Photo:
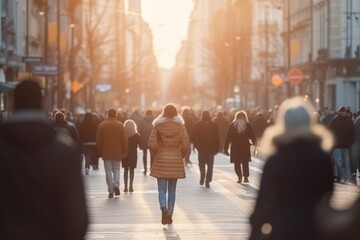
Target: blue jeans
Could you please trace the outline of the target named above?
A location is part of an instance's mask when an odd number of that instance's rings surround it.
[[[106,181],[109,193],[113,193],[115,187],[119,187],[120,179],[120,161],[108,160],[103,160],[104,162],[104,166],[106,177]]]
[[[337,173],[337,180],[340,181],[342,180],[347,181],[349,180],[351,176],[350,163],[349,149],[347,148],[335,148],[333,151],[333,157],[335,162]]]
[[[177,179],[157,179],[158,187],[158,196],[160,205],[160,209],[162,207],[167,207],[168,214],[172,214],[174,209],[176,194],[176,189]],[[166,194],[168,190],[168,201],[166,201]]]
[[[205,178],[206,180],[206,183],[210,183],[212,180],[213,171],[214,159],[214,155],[212,154],[207,154],[199,152],[198,155],[199,165],[200,175],[200,179],[202,182]],[[205,168],[207,164],[207,172]],[[206,178],[205,177],[206,175]]]

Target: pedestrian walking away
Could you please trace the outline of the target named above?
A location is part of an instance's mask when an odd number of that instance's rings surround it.
[[[124,122],[124,125],[126,133],[128,140],[128,154],[122,160],[122,166],[124,169],[124,192],[133,192],[134,190],[133,186],[134,176],[134,169],[136,168],[137,164],[137,151],[140,144],[140,136],[137,131],[137,127],[135,122],[133,120],[129,119]]]
[[[97,127],[98,127],[93,118],[93,116],[91,112],[87,112],[84,117],[84,118],[79,127],[79,134],[82,144],[84,152],[85,158],[85,175],[89,174],[90,165],[92,165],[93,169],[96,170],[98,169],[98,157],[99,159],[98,152],[96,146],[96,135]]]
[[[220,141],[219,132],[216,122],[211,121],[210,114],[207,110],[202,113],[202,117],[201,121],[195,124],[193,134],[192,133],[193,139],[193,143],[198,152],[198,156],[200,175],[200,185],[204,185],[204,181],[207,188],[210,188],[210,182],[212,181],[214,160],[214,156],[218,153],[219,149]]]
[[[108,119],[102,122],[99,126],[97,130],[96,139],[96,145],[99,151],[104,162],[106,181],[109,193],[108,198],[114,198],[114,192],[116,196],[120,195],[119,184],[120,186],[120,161],[127,155],[128,151],[128,139],[123,125],[120,121],[116,120],[117,113],[115,109],[108,109]]]
[[[315,240],[320,239],[318,235],[315,220],[315,209],[320,200],[327,195],[331,195],[334,187],[333,183],[331,157],[330,153],[332,145],[332,135],[327,129],[316,121],[313,115],[314,109],[310,103],[299,97],[295,97],[284,101],[281,105],[275,123],[265,131],[262,141],[262,147],[267,157],[263,171],[259,190],[254,210],[250,217],[251,231],[250,240],[266,239],[271,240]]]
[[[1,192],[0,203],[0,227],[1,239],[12,239],[16,240],[29,239],[47,240],[84,239],[88,224],[88,216],[79,160],[78,150],[73,140],[57,134],[42,108],[42,90],[38,83],[31,79],[27,79],[18,83],[13,93],[14,108],[11,115],[0,123],[0,185]]]
[[[244,177],[244,182],[247,183],[249,182],[249,163],[251,160],[251,156],[250,149],[251,145],[257,146],[256,138],[253,129],[249,123],[247,115],[245,111],[238,111],[235,115],[234,119],[230,125],[226,134],[224,151],[225,155],[230,156],[230,162],[234,164],[234,168],[238,178],[238,183],[242,183],[242,177]],[[228,150],[230,144],[230,154]]]
[[[152,123],[154,119],[153,112],[153,111],[149,109],[145,113],[145,117],[141,120],[139,121],[138,130],[138,131],[140,135],[140,149],[142,150],[143,154],[143,161],[144,170],[143,172],[145,176],[147,174],[148,164],[148,159],[147,161],[148,155],[148,144],[151,132],[153,128],[153,124]],[[153,155],[149,153],[150,157],[150,164],[149,169],[150,169],[153,163]]]
[[[151,134],[149,142],[149,148],[152,154],[154,154],[154,162],[151,170],[150,175],[157,178],[158,190],[158,196],[160,207],[162,213],[161,224],[172,224],[172,217],[175,203],[177,179],[185,178],[184,158],[190,150],[190,142],[184,124],[184,119],[179,115],[175,105],[169,104],[164,107],[163,111],[154,121],[154,128]]]

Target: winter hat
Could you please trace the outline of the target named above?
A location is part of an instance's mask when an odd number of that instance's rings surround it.
[[[293,129],[303,127],[309,127],[311,123],[311,118],[308,111],[302,106],[295,106],[297,107],[292,107],[286,110],[284,115],[284,119],[285,129]]]

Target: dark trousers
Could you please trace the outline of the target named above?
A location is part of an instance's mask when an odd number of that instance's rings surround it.
[[[212,154],[208,154],[199,152],[198,155],[199,164],[200,176],[200,180],[202,181],[206,180],[206,183],[210,183],[212,180],[213,171],[214,159],[214,155]],[[206,164],[207,166],[207,171],[206,168]]]
[[[147,160],[148,152],[148,148],[144,148],[146,149],[142,149],[143,153],[143,161],[144,171],[147,172]],[[148,154],[150,155],[150,170],[151,168],[151,167],[153,163],[153,158],[154,158],[152,154]]]
[[[98,167],[98,153],[97,149],[95,145],[83,145],[83,147],[85,158],[85,168],[89,168],[90,166],[90,165],[94,167]]]
[[[128,179],[129,181],[130,179],[129,184],[131,188],[133,187],[134,173],[134,168],[130,167],[124,167],[124,184],[126,189],[128,185]]]
[[[239,162],[235,162],[234,165],[235,172],[237,175],[239,180],[241,180],[242,177],[249,177],[249,162],[247,161],[243,162],[237,161]]]

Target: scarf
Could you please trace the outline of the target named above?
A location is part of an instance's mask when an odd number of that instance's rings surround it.
[[[234,124],[235,128],[237,129],[238,133],[243,133],[246,128],[246,121],[243,119],[237,119]]]

